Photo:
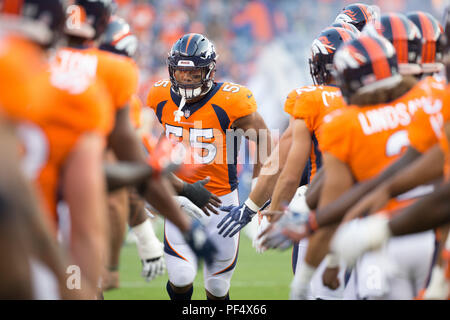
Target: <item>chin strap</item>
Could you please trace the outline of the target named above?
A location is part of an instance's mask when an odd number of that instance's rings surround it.
[[[182,95],[181,100],[179,106],[179,108],[175,111],[174,112],[174,120],[175,122],[179,122],[181,121],[181,117],[185,114],[180,110],[182,110],[186,102],[184,95],[183,97]]]

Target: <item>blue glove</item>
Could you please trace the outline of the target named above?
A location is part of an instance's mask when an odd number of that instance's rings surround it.
[[[222,234],[226,230],[222,237],[225,237],[229,234],[230,237],[232,237],[238,232],[246,225],[252,220],[253,216],[255,216],[258,210],[252,210],[245,203],[239,206],[234,206],[232,205],[219,208],[223,211],[229,212],[220,222],[217,226],[217,228],[221,228],[218,234]],[[232,224],[230,223],[235,222]]]
[[[183,233],[183,235],[187,243],[191,248],[199,259],[203,258],[207,265],[212,264],[214,256],[217,251],[216,246],[208,236],[204,227],[197,219],[193,219],[191,226],[189,230]]]

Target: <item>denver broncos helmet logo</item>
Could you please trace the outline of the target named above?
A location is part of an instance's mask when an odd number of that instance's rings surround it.
[[[318,38],[320,39],[319,40],[323,45],[326,49],[328,53],[332,54],[336,49],[326,36],[322,36]]]
[[[346,9],[348,10],[344,10],[342,14],[347,15],[352,21],[356,21],[357,17],[356,19],[357,13],[352,11],[353,10]]]

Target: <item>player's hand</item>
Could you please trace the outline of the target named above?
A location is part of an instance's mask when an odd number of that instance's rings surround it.
[[[387,187],[381,186],[376,189],[364,197],[359,201],[348,211],[343,220],[343,222],[347,222],[353,219],[361,217],[365,214],[370,214],[376,212],[384,207],[388,202],[390,198],[390,195]]]
[[[256,234],[252,242],[252,245],[255,249],[257,253],[263,253],[266,249],[262,244],[262,243],[265,239],[265,237],[264,236],[260,237],[260,236],[270,225],[269,221],[268,221],[267,217],[262,215],[261,212],[258,212],[257,223],[257,229]]]
[[[232,237],[238,232],[246,225],[250,222],[257,212],[251,209],[244,203],[243,205],[237,206],[230,205],[230,206],[221,207],[221,211],[230,212],[221,220],[217,226],[217,228],[221,228],[218,233],[223,235],[223,237],[229,236]]]
[[[260,236],[261,242],[261,247],[265,249],[274,249],[285,250],[292,246],[293,242],[283,233],[282,228],[276,223],[270,224]]]
[[[143,266],[141,276],[148,282],[159,276],[164,275],[166,267],[166,266],[163,254],[162,256],[156,257],[151,259],[141,260],[142,266]]]
[[[217,215],[218,213],[217,208],[219,208],[221,204],[221,199],[209,191],[203,186],[210,181],[210,176],[204,179],[191,184],[185,182],[183,186],[183,190],[179,195],[187,197],[191,201],[198,207],[203,210],[206,215],[209,216],[210,212]]]
[[[197,219],[193,219],[191,226],[189,230],[183,233],[183,236],[187,243],[199,259],[204,259],[207,265],[211,264],[217,251],[216,246],[208,236],[205,227]]]
[[[338,278],[339,271],[339,267],[327,267],[324,271],[322,275],[322,281],[324,285],[332,290],[336,290],[340,286],[340,282]]]
[[[259,236],[267,238],[262,245],[271,248],[277,243],[274,241],[269,242],[270,238],[279,241],[282,239],[288,239],[292,242],[297,242],[311,235],[315,229],[314,223],[312,222],[314,215],[309,213],[311,212],[305,210],[297,212],[292,210],[297,210],[296,206],[290,206],[288,210],[283,213],[278,211],[265,213],[274,216],[280,217],[276,221],[272,223],[272,227],[268,229]]]
[[[190,216],[195,219],[201,219],[204,215],[204,211],[203,211],[199,208],[187,198],[183,196],[175,196],[174,198],[180,206],[180,208]]]
[[[388,218],[381,214],[376,214],[366,218],[354,219],[340,226],[335,233],[335,234],[330,243],[330,250],[338,255],[337,256],[343,259],[347,266],[353,266],[356,262],[357,258],[367,251],[374,250],[381,247],[390,238],[390,231],[388,225]]]

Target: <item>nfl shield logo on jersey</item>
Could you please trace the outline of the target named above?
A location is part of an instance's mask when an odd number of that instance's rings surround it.
[[[187,118],[189,118],[190,114],[190,110],[188,109],[184,111],[184,116]]]

